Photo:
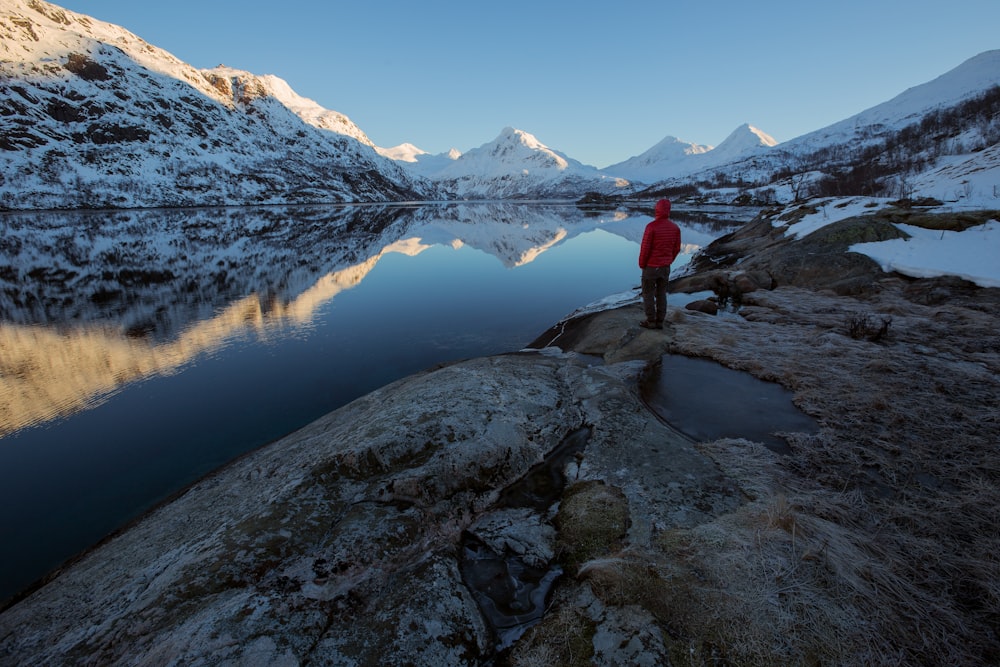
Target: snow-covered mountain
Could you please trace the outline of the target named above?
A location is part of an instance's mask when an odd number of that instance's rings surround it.
[[[696,161],[703,163],[700,168],[707,166],[715,166],[765,152],[770,148],[777,145],[777,141],[761,130],[749,124],[743,124],[735,130],[720,144],[711,151],[704,154],[704,157],[697,157]]]
[[[410,143],[405,143],[391,148],[375,147],[381,155],[400,162],[405,163],[406,168],[424,177],[429,177],[441,171],[463,154],[454,147],[448,152],[435,155],[427,152]]]
[[[646,183],[655,182],[684,171],[690,157],[714,150],[712,146],[690,143],[673,136],[668,136],[642,154],[601,169],[604,173],[617,175],[624,178]]]
[[[368,137],[346,117],[299,96],[283,80],[224,67],[200,71],[123,29],[39,0],[3,0],[0,15],[0,208],[130,207],[323,201],[385,201],[436,196],[433,186],[376,153]]]
[[[706,192],[728,179],[732,187],[714,188],[729,197],[734,189],[761,193],[782,200],[814,195],[865,194],[903,197],[924,196],[949,199],[956,198],[955,191],[989,187],[989,183],[1000,183],[1000,163],[996,146],[1000,138],[1000,49],[977,55],[931,81],[911,88],[891,99],[839,122],[763,150],[756,150],[723,162],[673,175],[650,190],[699,183]]]
[[[1000,84],[1000,49],[982,53],[967,60],[955,68],[926,83],[912,87],[889,100],[836,123],[783,143],[781,148],[802,153],[824,147],[852,142],[871,143],[892,132],[897,132],[914,123],[918,122],[929,113],[953,107]]]
[[[602,173],[617,176],[644,183],[652,183],[702,170],[756,154],[777,144],[774,139],[762,131],[748,124],[744,124],[735,130],[717,147],[694,144],[669,136],[642,154],[601,169]]]
[[[588,166],[544,145],[534,135],[507,126],[495,140],[467,152],[448,162],[442,169],[426,174],[446,191],[464,199],[550,198],[575,198],[587,190],[610,194],[629,186],[628,181],[601,173],[598,169]]]
[[[710,199],[725,200],[745,194],[765,200],[785,200],[805,194],[920,194],[927,184],[945,182],[951,190],[990,179],[995,172],[1000,123],[996,100],[975,101],[1000,86],[1000,50],[980,54],[948,73],[848,119],[781,144],[749,124],[741,126],[717,147],[688,143],[670,135],[644,153],[600,170],[580,163],[522,130],[505,128],[495,140],[463,154],[456,150],[434,156],[410,144],[379,149],[352,120],[295,93],[285,81],[223,66],[198,70],[122,28],[37,0],[2,0],[0,7],[0,209],[131,207],[430,199],[511,199],[578,198],[585,194],[651,196],[670,191],[697,192]],[[939,171],[943,180],[927,176]]]

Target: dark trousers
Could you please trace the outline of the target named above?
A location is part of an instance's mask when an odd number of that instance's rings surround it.
[[[646,318],[649,322],[662,323],[665,319],[667,307],[667,286],[669,278],[670,266],[663,267],[648,267],[642,270],[641,291]]]

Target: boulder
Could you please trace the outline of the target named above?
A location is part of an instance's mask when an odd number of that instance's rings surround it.
[[[702,299],[689,302],[685,307],[686,309],[711,315],[716,315],[718,312],[718,305],[716,301],[709,299]]]

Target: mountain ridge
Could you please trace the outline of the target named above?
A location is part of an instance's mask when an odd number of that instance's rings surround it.
[[[5,0],[0,15],[0,124],[0,209],[74,208],[229,205],[417,200],[578,198],[585,195],[643,197],[678,189],[721,201],[746,191],[755,199],[794,199],[852,166],[844,161],[826,164],[824,154],[855,155],[936,110],[952,107],[1000,83],[1000,50],[984,52],[932,80],[840,122],[779,144],[747,122],[716,147],[694,144],[669,135],[642,154],[602,169],[580,163],[520,128],[506,127],[493,141],[468,151],[431,155],[412,144],[380,149],[350,118],[297,94],[285,80],[224,66],[199,70],[122,28],[39,0]],[[977,139],[974,128],[962,129],[964,139],[946,150],[988,142],[998,121],[986,119]],[[915,172],[889,178],[926,181]],[[972,172],[983,156],[970,155]],[[997,168],[990,160],[980,168]]]
[[[0,65],[0,114],[4,130],[0,138],[0,208],[111,208],[401,200],[438,197],[435,187],[375,152],[370,140],[344,115],[326,110],[294,93],[287,83],[273,76],[261,77],[229,68],[198,70],[122,28],[36,0],[6,0],[0,12],[0,46],[4,57]]]

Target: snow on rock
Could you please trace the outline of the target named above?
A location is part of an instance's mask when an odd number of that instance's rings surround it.
[[[788,226],[785,231],[785,235],[796,238],[802,238],[821,228],[839,220],[862,215],[875,213],[880,206],[877,199],[873,198],[858,197],[854,198],[827,199],[810,202],[811,208],[818,209],[813,213],[807,213],[797,222]],[[777,227],[783,225],[776,219],[772,224]],[[882,205],[886,204],[886,200],[881,200]]]
[[[983,287],[1000,287],[1000,222],[996,219],[960,232],[945,230],[927,229],[908,224],[896,223],[895,227],[906,235],[902,238],[852,244],[848,249],[852,252],[863,254],[876,261],[885,272],[895,272],[915,278],[925,278],[950,275],[962,278]],[[808,203],[811,211],[788,226],[777,217],[771,223],[774,228],[784,227],[785,238],[802,239],[832,224],[852,218],[880,215],[893,204],[887,199],[859,197],[816,200]],[[943,203],[935,206],[921,207],[928,213],[961,213],[967,206]],[[967,207],[975,209],[989,208],[986,201]]]
[[[894,271],[911,277],[924,278],[948,275],[957,276],[983,287],[1000,287],[1000,221],[992,220],[985,224],[959,232],[934,230],[903,224],[896,225],[910,238],[852,245],[849,250],[867,255],[880,264],[885,272]]]

